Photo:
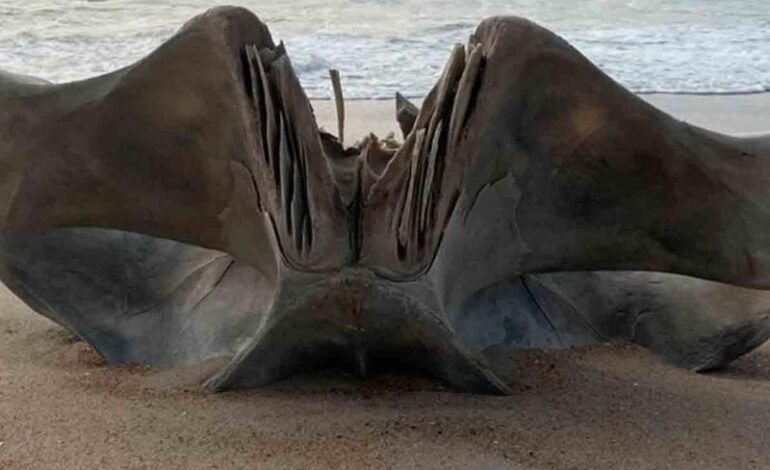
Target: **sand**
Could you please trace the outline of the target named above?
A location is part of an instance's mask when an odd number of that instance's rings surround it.
[[[462,394],[420,377],[386,376],[362,381],[331,370],[296,378],[264,389],[213,394],[201,391],[196,384],[205,371],[158,371],[139,366],[107,366],[88,346],[30,310],[0,286],[0,469],[162,468],[166,469],[231,468],[409,468],[562,469],[617,468],[648,469],[770,468],[770,346],[766,346],[719,373],[699,375],[664,364],[642,349],[618,345],[575,350],[518,352],[499,351],[498,358],[518,373],[513,396],[497,397]],[[732,97],[650,96],[645,98],[685,120],[726,132],[756,132],[770,130],[770,94]],[[372,130],[382,135],[397,128],[391,120],[393,103],[360,101],[347,103],[349,142]],[[314,103],[320,121],[331,131],[336,126],[330,101]]]
[[[725,133],[736,134],[770,133],[770,93],[760,94],[702,96],[704,95],[679,95],[647,94],[640,97],[661,109],[681,119],[696,125]],[[346,119],[345,142],[350,145],[370,132],[382,137],[391,131],[401,138],[395,118],[395,105],[393,100],[353,100],[346,103]],[[333,101],[314,101],[313,105],[319,125],[335,135],[337,134],[337,124]],[[413,100],[418,106],[421,100]]]

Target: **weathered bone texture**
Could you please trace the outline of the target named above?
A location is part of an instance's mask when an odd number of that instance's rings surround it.
[[[487,355],[496,348],[564,347],[623,339],[649,347],[671,362],[697,370],[717,369],[767,340],[770,331],[770,151],[770,139],[728,137],[685,124],[652,107],[611,80],[559,37],[521,18],[492,18],[482,23],[467,46],[456,45],[441,78],[418,111],[399,98],[399,120],[406,135],[404,144],[395,152],[373,137],[359,149],[345,149],[334,137],[320,131],[283,46],[274,44],[266,27],[246,9],[218,8],[194,19],[147,58],[125,69],[86,81],[58,85],[0,73],[0,279],[35,310],[73,330],[112,362],[133,361],[167,367],[214,361],[226,364],[207,381],[215,389],[263,385],[296,372],[332,364],[366,373],[382,367],[415,367],[465,390],[506,393],[511,377],[501,376]]]

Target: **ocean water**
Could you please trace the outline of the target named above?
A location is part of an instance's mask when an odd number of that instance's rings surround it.
[[[346,98],[390,98],[397,90],[409,96],[423,96],[435,82],[454,42],[464,42],[481,19],[494,15],[516,15],[528,17],[560,34],[622,84],[637,92],[700,93],[746,93],[770,91],[770,0],[377,0],[250,0],[237,3],[254,11],[270,28],[276,40],[284,40],[305,89],[311,98],[328,98],[331,94],[327,68],[340,69]],[[219,3],[200,0],[0,0],[0,69],[39,76],[59,83],[100,74],[128,65],[150,52],[191,17]]]

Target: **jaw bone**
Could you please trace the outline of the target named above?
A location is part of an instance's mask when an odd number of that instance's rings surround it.
[[[557,36],[521,18],[493,18],[482,23],[467,46],[455,46],[442,76],[417,113],[402,99],[398,108],[406,142],[394,152],[372,137],[362,151],[347,149],[319,128],[282,44],[276,47],[266,27],[246,9],[218,8],[192,20],[148,58],[109,75],[58,86],[3,73],[0,81],[0,278],[34,309],[77,332],[110,361],[134,361],[166,367],[224,358],[225,365],[207,383],[215,389],[263,385],[302,369],[331,363],[367,374],[381,366],[414,367],[468,390],[507,393],[509,377],[500,376],[485,355],[493,347],[560,347],[623,339],[647,346],[672,362],[697,370],[717,369],[770,337],[768,277],[768,141],[765,137],[730,138],[679,122],[623,89]]]

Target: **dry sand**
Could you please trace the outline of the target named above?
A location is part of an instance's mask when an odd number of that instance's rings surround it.
[[[211,394],[199,391],[192,371],[156,371],[137,366],[106,366],[89,347],[31,311],[0,286],[0,469],[193,468],[455,468],[570,469],[617,468],[770,469],[770,347],[764,347],[720,373],[699,375],[665,365],[641,349],[619,346],[574,350],[499,354],[517,372],[516,393],[506,398],[460,394],[425,379],[389,376],[364,381],[329,372],[298,378],[260,390]],[[734,133],[770,130],[770,95],[733,97],[650,96],[646,98],[686,120]],[[392,102],[353,102],[348,105],[349,136],[357,139],[370,129],[384,135],[392,125]],[[314,104],[320,120],[331,131],[335,123],[328,101]]]

